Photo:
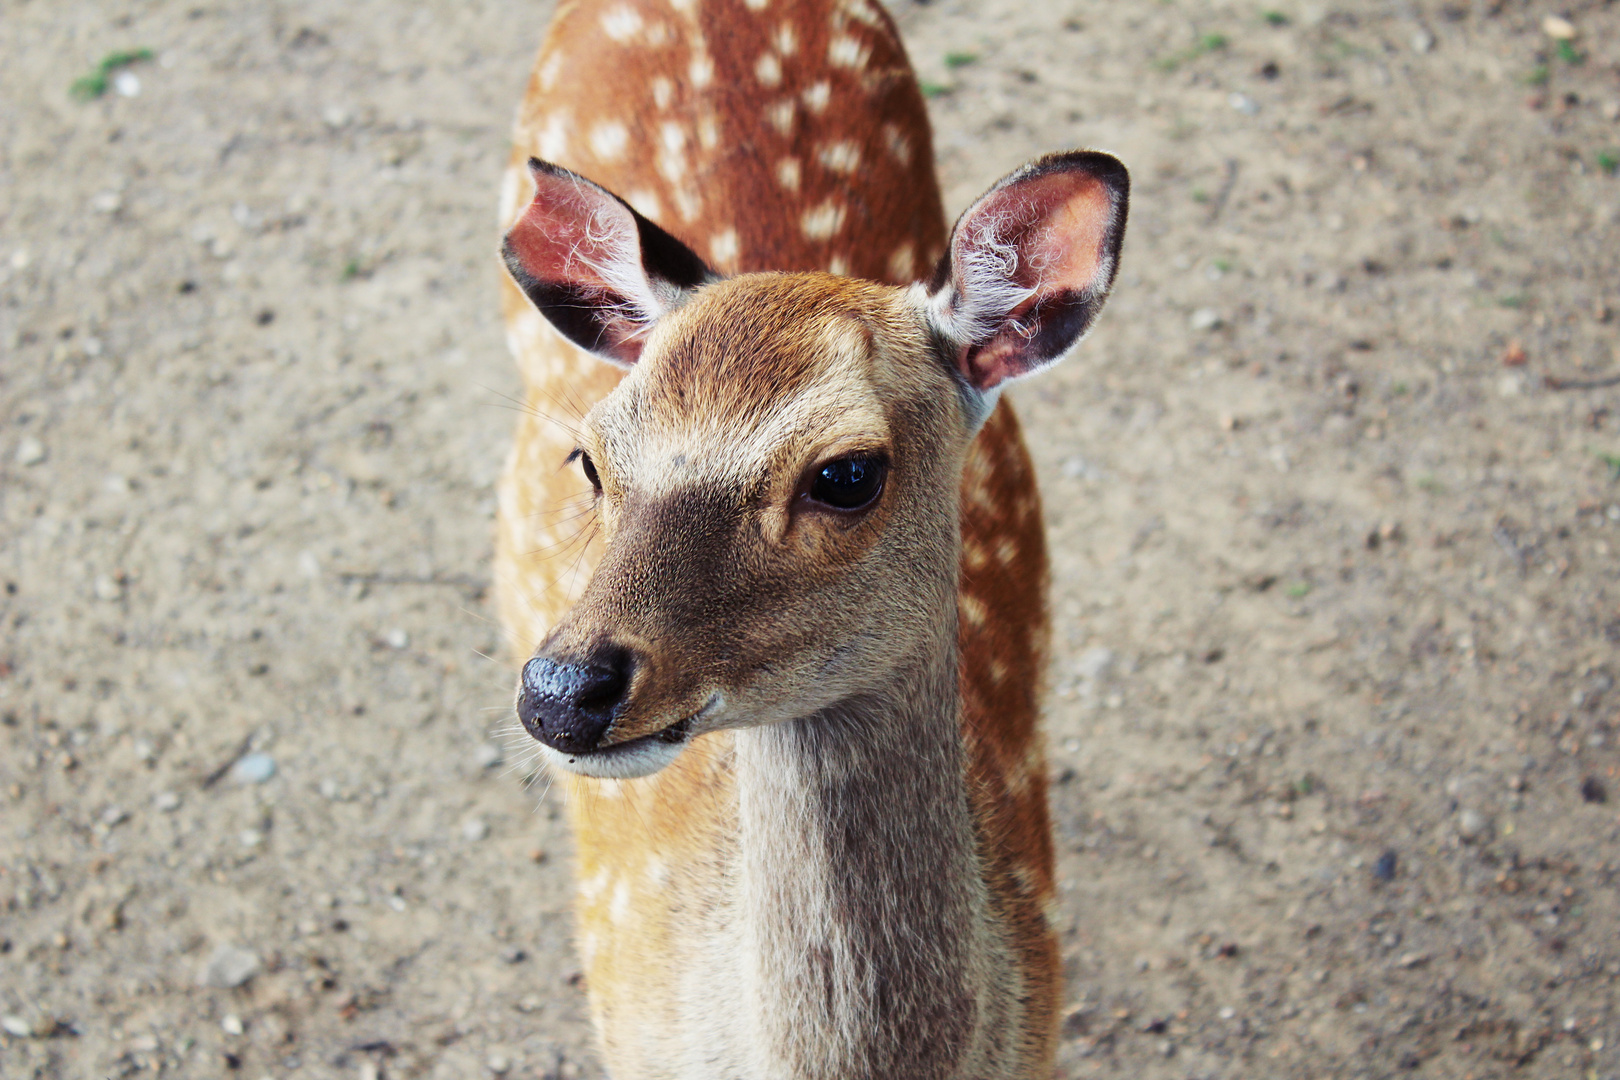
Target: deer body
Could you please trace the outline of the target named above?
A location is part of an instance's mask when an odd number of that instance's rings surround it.
[[[537,654],[525,665],[518,714],[562,775],[578,846],[578,941],[604,1054],[614,1076],[793,1078],[1049,1076],[1058,979],[1043,753],[1035,725],[1044,641],[1045,552],[1031,466],[998,383],[1056,359],[1085,328],[1108,289],[1124,218],[1124,171],[1099,155],[1052,159],[990,193],[956,228],[941,285],[902,287],[947,254],[924,106],[890,20],[870,0],[563,4],[543,46],[521,114],[503,214],[508,226],[505,315],[530,402],[502,483],[496,578],[505,625]],[[598,532],[574,551],[555,508],[583,504]],[[571,404],[587,414],[577,430],[546,419]]]

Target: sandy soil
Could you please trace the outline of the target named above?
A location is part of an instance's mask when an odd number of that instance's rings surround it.
[[[1051,732],[1069,986],[1062,1073],[1066,1077],[1620,1077],[1620,688],[1620,389],[1570,386],[1616,372],[1620,298],[1620,9],[1597,1],[1564,11],[1578,35],[1562,49],[1542,25],[1550,9],[1502,3],[1245,4],[936,2],[895,6],[932,101],[947,201],[953,212],[1008,169],[1045,150],[1089,143],[1116,150],[1137,179],[1124,270],[1110,310],[1080,357],[1017,394],[1042,473],[1055,562]],[[0,2],[0,1027],[5,1077],[556,1077],[597,1075],[568,944],[568,841],[555,802],[501,764],[512,677],[487,594],[493,493],[516,387],[495,314],[495,188],[512,113],[548,8],[496,0],[385,2]],[[145,48],[136,93],[75,100],[68,87],[109,52]]]

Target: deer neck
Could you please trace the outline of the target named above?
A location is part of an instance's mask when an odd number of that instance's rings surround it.
[[[944,1077],[973,1066],[975,1035],[991,1019],[986,987],[1005,980],[986,977],[986,959],[995,953],[965,782],[954,625],[949,636],[886,690],[801,719],[738,732],[735,745],[741,833],[741,926],[747,998],[755,1012],[760,1077]]]

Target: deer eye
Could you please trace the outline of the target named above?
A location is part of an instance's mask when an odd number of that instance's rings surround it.
[[[593,461],[583,449],[576,448],[569,456],[567,462],[579,460],[583,474],[598,494],[602,492],[602,487],[599,476]]]
[[[815,475],[808,494],[810,499],[839,510],[856,510],[870,504],[881,491],[888,466],[884,457],[870,454],[859,454],[834,460],[823,465]]]

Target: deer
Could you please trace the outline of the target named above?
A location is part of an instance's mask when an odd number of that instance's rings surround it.
[[[613,1077],[977,1080],[1052,1076],[1061,980],[1044,745],[1037,725],[1047,641],[1047,554],[1033,464],[1003,388],[1066,357],[1093,326],[1115,280],[1129,201],[1128,170],[1100,151],[1055,152],[1010,173],[946,227],[926,108],[895,24],[876,0],[614,0],[561,4],[542,44],[521,106],[502,196],[503,320],[526,390],[499,493],[495,587],[501,621],[521,648],[515,715],[562,791],[575,840],[575,939],[600,1052]]]

